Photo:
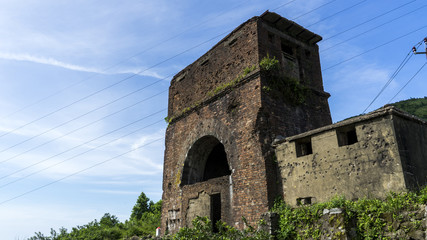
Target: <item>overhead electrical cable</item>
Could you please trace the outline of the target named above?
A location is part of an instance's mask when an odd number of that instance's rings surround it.
[[[184,51],[174,56],[152,66],[146,69],[136,73],[121,80],[115,83],[103,88],[102,89],[90,94],[71,103],[67,105],[53,111],[49,113],[18,127],[13,129],[13,130],[6,132],[0,135],[0,137],[2,137],[9,134],[14,132],[22,128],[38,121],[54,114],[79,102],[80,102],[103,91],[119,84],[131,78],[148,70],[180,55],[199,46],[216,38],[225,34],[227,33],[223,33],[215,37]],[[26,140],[6,149],[2,150],[1,152],[21,144],[30,140],[34,138],[34,137],[31,138]],[[38,134],[36,137],[46,133],[45,131],[44,133]],[[312,9],[311,11],[307,12],[303,15],[307,14],[313,11]],[[325,4],[315,9],[317,9],[321,7],[325,5],[327,5]],[[330,3],[337,0],[335,0],[328,2]],[[68,121],[71,122],[72,120]]]
[[[138,56],[142,55],[142,54],[162,45],[174,39],[195,28],[213,20],[241,6],[247,2],[243,2],[228,10],[223,11],[219,14],[215,16],[204,21],[198,23],[173,36],[168,38],[164,40],[159,43],[154,44],[135,54],[122,60],[107,67],[100,71],[107,73],[107,71],[124,63]],[[25,106],[14,111],[2,117],[2,119],[10,117],[22,111],[38,104],[44,101],[60,94],[67,90],[84,82],[102,73],[93,73],[93,74],[81,80],[71,84],[53,93]],[[295,1],[297,0],[292,0]]]
[[[50,128],[45,131],[33,136],[6,148],[0,150],[0,153],[4,152],[15,147],[27,142],[38,137],[54,130],[76,120],[88,115],[94,112],[104,108],[125,98],[130,96],[141,91],[162,81],[166,79],[170,76],[163,78],[147,85],[130,92],[115,99],[95,108],[75,117],[68,120],[55,126],[55,127]],[[0,163],[6,162],[4,161],[0,161]],[[143,102],[146,100],[138,102],[139,103]],[[121,112],[121,110],[116,112],[115,113]],[[101,118],[100,120],[101,120],[105,118]],[[111,116],[111,113],[110,115],[107,116]],[[134,106],[136,105],[131,105]]]
[[[348,38],[338,43],[334,43],[333,46],[320,50],[321,54],[323,52],[325,52],[342,44],[348,42],[357,38],[363,35],[376,29],[391,23],[401,18],[409,15],[413,13],[422,9],[423,8],[427,7],[427,5],[424,5],[414,10],[399,16],[388,21],[384,23],[369,29],[365,31],[354,36]],[[332,38],[334,37],[331,37],[328,39]]]
[[[73,156],[61,161],[43,168],[24,176],[2,185],[0,185],[0,188],[2,188],[22,180],[41,172],[61,164],[98,149],[133,134],[163,121],[164,120],[158,120],[155,122],[128,133],[101,144],[93,148],[91,148],[83,152],[77,154]],[[92,142],[112,133],[134,124],[141,121],[146,119],[158,113],[155,113],[133,122],[122,127],[109,132],[98,137],[92,139],[67,150],[54,155],[41,161],[37,162],[19,170],[12,173],[6,176],[1,177],[0,179],[4,179],[4,178],[8,177],[45,162],[68,152],[78,147],[80,147]],[[163,109],[158,112],[162,112],[167,109]]]
[[[20,153],[12,157],[6,159],[0,162],[1,163],[3,163],[11,160],[17,157],[29,152],[47,144],[69,135],[82,129],[92,125],[118,113],[122,112],[141,103],[167,92],[168,89],[161,91],[149,97],[143,99],[130,105],[120,109],[96,120],[86,124],[76,129],[74,129],[62,135],[43,143],[36,146],[30,149]]]
[[[86,171],[99,166],[106,163],[130,153],[147,146],[156,142],[164,139],[164,137],[157,139],[149,142],[136,148],[132,149],[121,154],[117,155],[113,157],[97,163],[88,167],[65,176],[56,180],[43,185],[15,196],[13,197],[2,201],[0,204],[1,205],[33,192],[37,191],[46,187],[54,184]]]
[[[363,3],[364,2],[368,1],[367,0],[363,0],[351,6],[337,12],[316,22],[311,24],[307,26],[304,27],[307,28],[308,28],[323,21],[335,16],[341,13],[357,6]]]
[[[391,43],[409,35],[427,27],[427,25],[424,25],[424,26],[400,36],[395,38],[391,40],[381,44],[369,49],[368,50],[356,55],[339,62],[333,65],[326,68],[322,69],[322,71],[326,71],[337,66],[354,59],[360,56],[375,50],[379,48],[387,45]]]
[[[400,72],[410,59],[413,55],[412,53],[412,49],[411,49],[400,64],[399,65],[395,71],[379,92],[375,97],[365,109],[362,114],[364,114],[367,110],[375,101],[389,85]],[[421,41],[415,45],[418,47],[422,44],[422,41]]]
[[[409,53],[408,53],[400,64],[392,75],[379,92],[370,103],[364,110],[362,113],[363,115],[367,110],[376,100],[383,92],[389,85],[391,83],[401,70],[407,63],[409,61],[413,54],[411,49]]]
[[[405,6],[418,0],[413,0],[411,1],[406,3],[388,11],[382,14],[376,16],[361,23],[357,24],[356,25],[338,33],[328,37],[322,40],[322,42],[324,42],[332,38],[342,34],[360,26],[372,21],[383,16],[388,14]]]
[[[281,8],[294,2],[298,0],[292,0],[290,1],[285,3],[271,10],[273,11],[277,10]]]
[[[334,0],[330,1],[317,7],[316,8],[302,14],[294,18],[292,18],[292,20],[296,20],[297,19],[313,12],[331,3],[336,1],[337,0]]]
[[[406,83],[393,97],[393,98],[390,99],[388,103],[391,103],[398,94],[413,80],[418,74],[427,64],[427,62],[425,62],[420,68]]]
[[[119,81],[105,87],[81,98],[71,103],[57,109],[51,112],[33,120],[22,125],[10,131],[4,133],[0,135],[0,137],[2,137],[15,132],[27,126],[47,117],[52,115],[77,103],[87,99],[101,92],[111,88],[136,76],[140,74],[175,58],[194,49],[211,41],[230,32],[231,31],[226,31],[200,43],[168,58],[157,63],[151,66],[132,75],[122,79]]]

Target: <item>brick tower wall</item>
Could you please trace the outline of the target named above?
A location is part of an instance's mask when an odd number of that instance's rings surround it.
[[[257,27],[257,18],[253,18],[243,24],[216,45],[207,53],[176,75],[171,83],[169,94],[169,108],[168,115],[172,120],[166,132],[166,142],[163,183],[162,229],[167,229],[172,233],[180,227],[191,225],[189,218],[194,216],[192,208],[201,214],[206,213],[206,207],[205,195],[220,193],[222,202],[221,211],[222,220],[238,228],[243,228],[242,215],[251,223],[255,224],[261,214],[268,210],[266,172],[259,139],[255,132],[257,117],[261,104]],[[226,152],[229,166],[232,171],[231,175],[183,186],[181,185],[183,170],[188,151],[196,141],[205,136],[213,136],[223,144]],[[225,87],[225,85],[234,82],[232,88]],[[251,72],[244,74],[244,70],[250,68]]]
[[[277,135],[290,136],[314,128],[329,124],[331,120],[327,100],[330,94],[324,93],[316,44],[320,37],[275,14],[267,12],[260,17],[252,18],[237,28],[205,54],[174,77],[169,90],[169,101],[168,118],[170,122],[166,132],[166,143],[163,182],[162,228],[170,233],[176,232],[180,227],[191,226],[191,219],[198,215],[209,216],[212,203],[209,197],[219,194],[221,199],[221,219],[232,226],[243,229],[242,216],[251,224],[255,225],[262,213],[267,212],[272,205],[274,198],[281,193],[278,169],[271,146],[273,140]],[[263,88],[271,86],[270,74],[260,70],[259,63],[267,54],[280,60],[280,68],[275,74],[294,79],[309,89],[304,96],[304,101],[296,104],[285,97],[278,97]],[[183,184],[187,179],[198,178],[188,174],[198,169],[197,163],[189,164],[190,159],[202,159],[210,144],[215,141],[221,143],[227,156],[227,161],[231,174],[217,178]],[[297,37],[283,32],[283,23],[289,24],[303,36]],[[283,50],[289,52],[285,56]],[[282,23],[278,28],[277,23]]]

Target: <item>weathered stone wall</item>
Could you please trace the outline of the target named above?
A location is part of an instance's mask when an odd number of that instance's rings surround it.
[[[271,144],[277,136],[290,136],[327,125],[331,124],[331,117],[328,102],[329,94],[324,92],[320,67],[320,63],[317,44],[311,40],[313,38],[320,41],[321,37],[298,26],[299,30],[295,32],[284,30],[286,24],[297,25],[284,19],[277,19],[278,15],[271,14],[267,16],[263,15],[258,25],[259,59],[260,63],[266,57],[278,59],[279,63],[277,77],[284,78],[293,79],[307,89],[307,93],[305,99],[302,103],[293,103],[285,96],[278,96],[264,89],[272,89],[272,76],[265,72],[261,74],[262,103],[262,107],[257,119],[257,127],[262,143],[268,180],[269,183],[268,188],[270,207],[277,196],[281,194],[282,190],[278,177],[277,165],[274,160],[274,151],[271,147]],[[299,35],[303,30],[306,34],[312,36],[312,38],[304,38]]]
[[[279,145],[276,149],[283,185],[283,193],[285,201],[290,205],[307,204],[326,201],[337,195],[343,195],[348,199],[354,199],[367,196],[372,197],[384,197],[389,191],[400,192],[406,190],[405,178],[403,173],[398,144],[394,130],[392,115],[388,115],[385,110],[384,115],[358,118],[289,138],[284,143]],[[341,139],[340,144],[340,136],[355,130],[358,139],[354,142],[347,143]],[[297,153],[311,142],[311,151]]]
[[[233,80],[241,74],[246,67],[256,66],[258,62],[257,39],[257,33],[256,28],[257,22],[255,17],[244,23],[223,39],[218,43],[209,51],[193,63],[188,66],[180,72],[172,79],[169,91],[169,103],[168,116],[171,117],[179,114],[182,110],[195,104],[207,98],[208,92],[212,91],[217,87]]]
[[[213,179],[206,182],[202,182],[191,185],[187,185],[182,188],[182,207],[184,213],[187,214],[183,218],[185,221],[184,226],[192,226],[192,222],[197,216],[204,217],[210,217],[211,209],[210,196],[214,194],[220,194],[222,203],[221,210],[221,215],[224,222],[230,223],[233,217],[230,204],[230,195],[231,191],[230,178],[229,176],[224,176],[224,177]]]
[[[394,116],[394,126],[399,148],[399,153],[401,158],[406,181],[407,187],[411,189],[417,188],[427,183],[427,166],[426,162],[427,158],[427,124],[422,120],[403,115]]]
[[[256,78],[229,93],[220,97],[214,102],[195,111],[190,113],[183,118],[169,125],[166,135],[166,142],[163,189],[163,209],[162,228],[166,230],[167,212],[172,209],[180,209],[181,228],[184,224],[188,202],[194,195],[203,191],[209,194],[221,192],[221,198],[224,198],[223,208],[224,216],[224,221],[231,225],[239,228],[243,227],[240,217],[245,216],[251,223],[255,223],[261,213],[268,211],[265,170],[258,137],[251,129],[255,129],[256,118],[260,105],[259,78]],[[217,184],[214,179],[208,181],[180,187],[180,182],[186,156],[193,143],[205,136],[212,136],[218,139],[224,146],[232,173],[230,178],[225,177],[227,184]],[[226,202],[231,202],[228,208]]]

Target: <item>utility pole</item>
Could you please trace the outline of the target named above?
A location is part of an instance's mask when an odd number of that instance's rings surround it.
[[[416,54],[426,54],[426,59],[427,57],[427,36],[425,39],[424,37],[425,51],[426,52],[417,52],[417,50],[415,46],[412,48],[413,53]]]

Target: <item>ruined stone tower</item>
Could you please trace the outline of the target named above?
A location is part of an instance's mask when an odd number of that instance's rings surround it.
[[[330,124],[331,118],[327,100],[330,94],[324,92],[317,43],[321,37],[286,19],[272,12],[266,12],[260,16],[252,18],[238,27],[200,58],[177,74],[172,80],[169,91],[168,121],[170,122],[166,132],[166,144],[164,164],[162,221],[161,226],[164,232],[174,233],[181,227],[191,225],[191,221],[197,216],[209,216],[213,222],[221,220],[236,228],[243,228],[242,216],[246,218],[250,224],[255,224],[261,215],[269,210],[276,196],[282,194],[281,183],[271,143],[279,135],[286,137]],[[259,67],[264,58],[274,63],[274,59],[278,59],[278,69],[269,66]]]

